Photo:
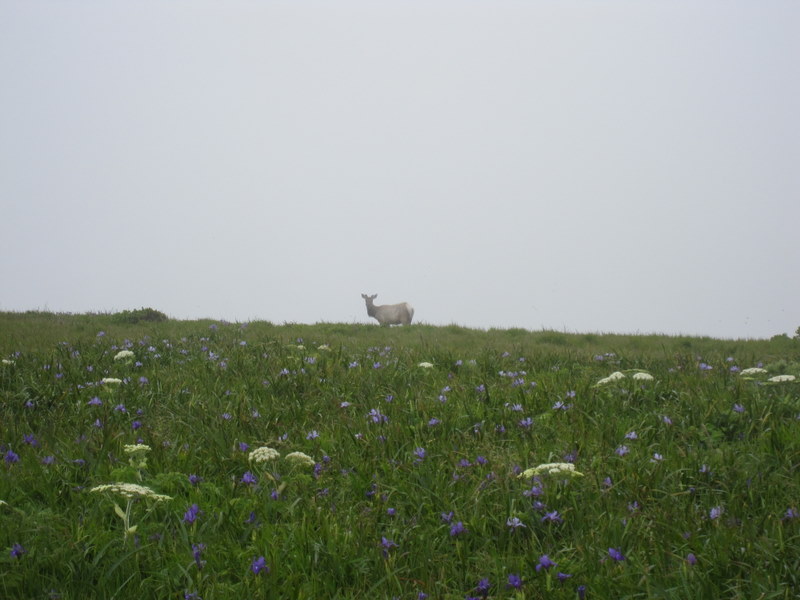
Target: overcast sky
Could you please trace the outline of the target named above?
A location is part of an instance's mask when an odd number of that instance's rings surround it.
[[[0,310],[109,311],[152,306],[174,317],[283,322],[369,322],[360,293],[379,293],[377,303],[411,302],[421,323],[594,332],[691,334],[738,338],[793,334],[800,322],[800,1],[485,0],[251,1],[72,1],[2,0],[0,9]]]

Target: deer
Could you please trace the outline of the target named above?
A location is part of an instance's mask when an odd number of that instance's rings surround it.
[[[370,296],[362,293],[361,296],[365,300],[368,316],[375,318],[381,325],[394,325],[399,324],[406,325],[410,325],[414,314],[414,309],[410,304],[406,302],[390,305],[374,305],[374,300],[377,296],[377,293]]]

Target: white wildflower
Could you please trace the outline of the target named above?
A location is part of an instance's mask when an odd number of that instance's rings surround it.
[[[317,347],[317,350],[324,351],[330,351],[330,347],[328,344],[324,344]]]
[[[285,458],[287,461],[297,463],[303,465],[314,466],[316,462],[312,458],[304,453],[300,452],[293,452],[286,455]]]
[[[739,376],[749,376],[753,375],[766,374],[767,370],[762,368],[756,367],[750,367],[752,368],[747,368],[739,372]]]
[[[131,455],[148,453],[151,449],[151,447],[145,444],[126,444],[124,447],[124,452]]]
[[[625,378],[625,376],[621,371],[617,371],[598,381],[596,385],[604,385]]]
[[[782,382],[788,382],[795,381],[796,377],[793,375],[778,375],[770,378],[766,381],[777,383]]]
[[[280,457],[280,453],[276,450],[270,447],[260,447],[254,450],[249,453],[249,459],[251,462],[262,463],[274,460]]]
[[[1,363],[4,365],[13,365],[16,363],[12,360],[6,359],[2,359],[0,362]]]
[[[654,377],[650,374],[646,372],[638,372],[632,375],[632,379],[636,380],[645,381],[649,381],[654,379]]]
[[[574,464],[570,463],[546,463],[527,469],[518,477],[528,479],[538,475],[546,474],[550,475],[571,476],[583,476],[583,474],[575,470]]]
[[[107,378],[102,378],[101,383],[106,384],[112,384],[117,385],[122,383],[122,380],[118,378],[114,378],[106,377]]]
[[[157,501],[164,501],[173,499],[169,496],[158,494],[148,487],[140,485],[128,483],[116,483],[114,484],[105,484],[94,487],[89,491],[94,492],[109,492],[121,495],[125,498],[130,499],[139,497],[151,499]]]
[[[136,357],[135,356],[134,352],[130,350],[120,350],[114,357],[114,361],[130,360]]]
[[[418,365],[419,367],[427,369],[433,368],[434,365],[432,363],[428,362],[420,362]]]

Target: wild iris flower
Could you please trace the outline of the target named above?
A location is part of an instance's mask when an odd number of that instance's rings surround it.
[[[243,475],[240,482],[250,485],[255,484],[257,481],[256,477],[249,471],[246,471]]]
[[[382,536],[380,544],[384,558],[387,558],[389,554],[389,550],[394,547],[398,547],[398,545],[393,541],[387,538]]]
[[[545,554],[540,557],[538,563],[535,568],[537,572],[543,570],[547,570],[558,565],[550,559],[548,555]]]
[[[614,560],[618,562],[626,560],[626,558],[621,551],[613,547],[609,547],[608,552],[609,556]]]
[[[451,526],[450,533],[450,537],[456,537],[463,534],[469,532],[460,520]]]
[[[189,508],[184,514],[183,521],[190,524],[194,523],[201,512],[197,504],[192,504]]]
[[[19,543],[14,543],[11,548],[10,555],[13,558],[22,558],[20,557],[28,551]]]
[[[522,587],[523,583],[521,578],[516,574],[512,574],[514,573],[508,575],[506,588],[520,589]]]
[[[476,592],[485,598],[488,594],[490,590],[491,586],[491,581],[487,578],[482,578],[478,583],[475,588]]]
[[[197,566],[199,570],[203,568],[207,561],[201,560],[201,556],[206,547],[205,544],[199,543],[201,544],[192,544],[193,557]]]
[[[259,556],[253,560],[250,567],[252,572],[257,575],[263,572],[265,573],[269,573],[269,568],[266,563],[264,556]]]
[[[544,517],[541,518],[541,523],[546,521],[554,523],[560,523],[564,521],[557,510],[555,511],[547,512]]]

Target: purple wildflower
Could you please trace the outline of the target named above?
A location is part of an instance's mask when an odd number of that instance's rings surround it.
[[[391,540],[387,538],[382,536],[380,544],[384,558],[387,558],[389,554],[389,550],[394,547],[398,547],[398,544]]]
[[[564,583],[565,581],[573,576],[572,574],[562,573],[564,572],[558,572],[557,574],[557,578],[559,582]]]
[[[367,417],[374,423],[387,423],[389,419],[386,415],[381,414],[378,410],[373,408],[368,412]]]
[[[312,430],[307,434],[306,439],[309,440],[317,439],[319,437],[319,433],[315,430]]]
[[[113,410],[116,412],[127,413],[127,410],[124,404],[119,404],[115,406]]]
[[[543,495],[543,488],[535,484],[531,489],[523,491],[523,496],[528,497],[537,497]]]
[[[515,516],[516,517],[508,517],[506,525],[513,531],[521,527],[527,527],[519,518]]]
[[[100,398],[95,396],[87,402],[87,405],[92,406],[102,406],[102,402]]]
[[[625,435],[625,439],[632,440],[636,440],[638,439],[638,435],[636,431],[630,431]]]
[[[202,481],[202,477],[199,476],[195,474],[190,474],[188,478],[191,484],[196,486],[197,485]]]
[[[13,558],[22,558],[20,557],[28,551],[19,543],[14,543],[11,548],[10,555]]]
[[[487,578],[482,578],[478,583],[475,588],[476,592],[485,598],[488,594],[491,588],[491,581]]]
[[[257,481],[256,477],[249,471],[246,471],[243,475],[241,479],[241,482],[245,484],[251,485],[256,483]]]
[[[207,561],[201,560],[202,553],[206,548],[205,544],[200,543],[198,544],[192,544],[193,557],[195,561],[199,570],[203,568]]]
[[[721,506],[718,506],[711,508],[709,512],[709,518],[713,520],[717,519],[721,516],[723,512],[723,508]]]
[[[33,434],[25,434],[23,437],[23,442],[33,447],[37,447],[39,446],[39,442],[38,441]]]
[[[621,457],[622,457],[629,453],[629,449],[628,447],[624,445],[620,445],[615,451],[615,453]]]
[[[455,512],[451,511],[447,513],[443,512],[440,515],[442,521],[446,523],[450,523],[454,517],[454,513]]]
[[[441,421],[437,418],[434,417],[429,420],[428,425],[432,427],[437,425],[441,423]]]
[[[238,447],[239,447],[239,451],[243,452],[247,452],[249,448],[249,445],[245,442],[239,442]]]
[[[784,519],[787,520],[791,520],[800,517],[800,514],[797,509],[791,507],[786,510],[786,511],[784,515]]]
[[[253,573],[257,575],[263,572],[268,574],[270,570],[266,563],[265,556],[259,556],[252,561],[250,569]]]
[[[51,465],[55,463],[55,457],[51,455],[49,455],[42,458],[41,463],[44,465]]]
[[[425,448],[421,447],[417,447],[414,451],[414,455],[418,458],[416,458],[416,462],[421,462],[425,457],[426,456],[426,452]]]
[[[468,532],[468,531],[460,520],[451,526],[450,531],[450,537],[456,537]]]
[[[547,570],[558,565],[558,564],[551,560],[547,554],[540,556],[538,563],[535,568],[537,572],[543,570]]]
[[[8,449],[5,455],[4,459],[7,464],[12,464],[16,463],[20,461],[20,456],[12,450]]]
[[[184,514],[183,521],[190,524],[194,523],[201,512],[197,504],[192,504],[189,508]]]
[[[697,563],[697,559],[695,555],[693,553],[689,553],[686,558],[686,562],[691,566],[693,566]]]
[[[513,573],[508,575],[506,588],[520,589],[523,584],[521,577]]]
[[[745,409],[743,405],[736,402],[733,406],[732,410],[737,413],[741,413],[740,414],[745,412]]]
[[[140,421],[136,420],[131,423],[131,426],[133,430],[137,430],[141,428],[142,424]]]
[[[626,560],[626,558],[620,550],[609,546],[608,551],[609,556],[614,560],[618,562]]]
[[[541,518],[541,522],[547,521],[553,523],[560,523],[564,522],[557,510],[554,511],[548,512]]]
[[[533,420],[531,417],[527,417],[521,420],[518,423],[521,428],[528,429],[533,425]]]

